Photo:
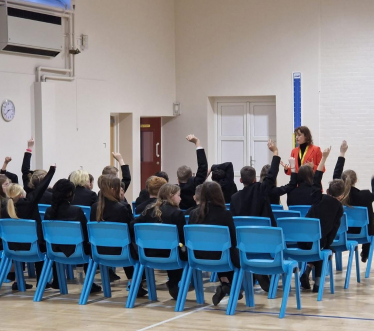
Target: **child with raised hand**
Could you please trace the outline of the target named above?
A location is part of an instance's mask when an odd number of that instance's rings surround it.
[[[218,183],[221,187],[224,197],[226,203],[230,203],[231,199],[231,196],[237,192],[237,187],[234,181],[234,170],[232,162],[224,162],[226,163],[212,165],[209,171],[208,176],[212,172],[212,180]]]
[[[207,175],[208,169],[208,165],[204,149],[201,145],[199,138],[195,137],[195,135],[191,134],[186,137],[187,141],[195,144],[196,148],[198,167],[195,178],[192,175],[192,171],[190,167],[184,165],[178,168],[177,173],[178,183],[180,187],[181,193],[180,192],[181,200],[180,207],[182,210],[186,210],[191,207],[196,206],[196,204],[193,198],[195,191],[196,186],[205,182]]]
[[[12,160],[12,158],[10,157],[5,157],[5,159],[3,165],[1,169],[0,174],[4,175],[8,178],[9,178],[12,183],[18,184],[18,177],[17,175],[7,171],[7,167],[8,165]]]
[[[344,182],[340,179],[334,179],[329,184],[326,194],[322,194],[322,179],[325,162],[329,155],[331,150],[331,146],[323,151],[321,160],[314,175],[313,182],[312,205],[306,216],[309,218],[316,218],[320,220],[321,235],[320,244],[321,249],[329,248],[335,238],[337,231],[338,231],[343,213],[343,207],[341,202],[344,196]],[[322,261],[309,262],[306,270],[300,279],[302,287],[310,290],[309,277],[313,265],[315,268],[315,283],[313,287],[313,292],[318,292],[319,290],[320,279],[322,270]],[[298,243],[298,246],[303,249],[311,250],[311,243]]]

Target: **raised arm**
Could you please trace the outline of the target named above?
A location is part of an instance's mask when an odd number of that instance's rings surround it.
[[[291,176],[290,180],[288,184],[280,187],[275,187],[271,189],[270,194],[273,196],[279,196],[279,197],[290,192],[297,187],[297,174],[295,171],[295,159],[291,157],[289,159],[289,164],[291,172]]]
[[[4,163],[1,169],[0,173],[5,175],[6,177],[10,179],[12,183],[18,184],[18,177],[17,175],[7,171],[7,166],[12,160],[12,158],[10,157],[6,157],[4,161]]]
[[[312,204],[316,204],[320,202],[322,197],[322,181],[324,166],[327,159],[331,150],[331,146],[330,148],[328,148],[323,151],[321,160],[318,166],[313,178],[312,191]]]
[[[195,144],[196,148],[198,167],[196,174],[194,178],[194,182],[196,186],[205,182],[207,176],[208,168],[208,164],[206,156],[204,149],[201,145],[199,138],[195,137],[192,133],[185,138],[190,142],[191,142]]]
[[[279,170],[280,158],[278,155],[278,149],[274,142],[270,139],[268,142],[268,147],[271,152],[273,152],[273,156],[270,169],[269,170],[267,176],[266,176],[261,184],[262,187],[267,191],[271,190],[275,185],[276,180]]]
[[[113,152],[112,154],[114,158],[118,161],[121,167],[122,175],[122,181],[125,185],[125,192],[126,192],[131,182],[131,176],[129,166],[130,165],[126,165],[121,154],[119,153],[115,153]]]
[[[225,178],[220,181],[223,181],[225,183],[232,183],[234,180],[234,170],[232,162],[224,162],[226,163],[212,165],[211,170],[212,172],[216,170],[223,170],[225,173]]]
[[[30,202],[38,204],[41,199],[42,198],[44,193],[47,189],[52,179],[56,169],[56,165],[52,165],[54,166],[50,166],[50,168],[47,174],[36,188]]]
[[[28,142],[28,147],[25,152],[21,169],[22,175],[23,185],[26,192],[29,192],[30,190],[28,186],[29,182],[30,166],[32,154],[32,151],[35,143],[33,138],[31,138]]]
[[[340,147],[340,154],[337,161],[334,171],[333,175],[333,179],[340,179],[342,175],[344,169],[345,159],[345,154],[348,148],[347,142],[344,139]]]

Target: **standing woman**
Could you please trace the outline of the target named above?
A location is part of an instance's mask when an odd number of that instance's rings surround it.
[[[315,172],[322,158],[322,153],[320,147],[313,145],[313,140],[312,135],[308,127],[304,126],[299,126],[301,127],[296,128],[294,132],[296,137],[296,141],[299,147],[294,148],[291,153],[291,157],[295,158],[296,173],[299,169],[302,165],[309,165],[313,169],[313,173]],[[284,165],[281,163],[284,166],[286,175],[291,175],[291,169],[288,165]],[[324,167],[323,172],[326,171]]]

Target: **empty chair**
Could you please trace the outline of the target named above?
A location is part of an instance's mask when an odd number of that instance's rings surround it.
[[[291,211],[299,211],[300,213],[300,217],[305,217],[311,207],[311,205],[293,205],[295,206],[290,206],[287,208]]]
[[[97,268],[98,265],[100,268],[102,279],[102,283],[105,297],[111,297],[111,290],[108,271],[108,267],[125,267],[134,266],[134,275],[137,274],[139,267],[139,263],[132,258],[130,251],[131,240],[128,229],[128,225],[124,223],[112,222],[89,222],[87,225],[92,252],[92,259],[90,259],[88,269],[80,298],[79,304],[83,305],[87,303],[88,298],[92,285]],[[115,255],[100,254],[98,251],[98,246],[109,247],[116,247],[121,248],[121,254]],[[132,296],[138,294],[134,287],[130,287],[129,295],[127,300],[129,301]]]
[[[229,312],[232,316],[235,312],[237,300],[244,278],[244,287],[246,291],[246,302],[247,306],[254,307],[253,279],[253,274],[272,275],[282,274],[282,278],[284,282],[284,291],[282,303],[279,316],[280,318],[284,317],[290,290],[292,277],[295,272],[295,284],[297,305],[297,309],[301,309],[301,301],[300,294],[298,265],[297,261],[289,260],[284,260],[283,256],[283,252],[285,245],[281,228],[268,227],[240,227],[236,227],[238,247],[240,254],[240,263],[241,267],[238,278],[234,294],[233,302]],[[259,255],[264,255],[268,255],[268,258],[258,258]]]
[[[146,278],[149,291],[148,295],[150,300],[157,300],[156,286],[155,284],[154,269],[169,270],[183,269],[183,274],[180,284],[183,284],[187,273],[188,266],[187,262],[180,259],[179,252],[179,239],[177,225],[154,223],[139,223],[134,225],[136,244],[138,245],[140,266],[138,272],[134,275],[131,287],[138,289],[140,284],[143,272],[145,269]],[[167,257],[155,257],[147,256],[145,250],[150,249],[170,250],[170,255]],[[130,299],[127,300],[126,308],[133,308],[135,303],[136,296],[132,295]],[[180,288],[179,291],[175,309],[179,306],[181,294]]]
[[[202,271],[219,272],[225,272],[234,271],[234,275],[232,283],[232,288],[234,288],[236,283],[239,270],[235,268],[231,260],[230,253],[231,241],[229,229],[227,226],[206,225],[200,224],[196,225],[186,225],[184,228],[185,238],[185,242],[188,252],[188,260],[189,268],[184,282],[181,282],[183,291],[183,293],[180,299],[180,305],[176,307],[176,311],[183,311],[186,299],[188,288],[193,274],[196,278],[195,285],[196,297],[198,303],[204,303],[204,295],[202,279]],[[221,252],[221,256],[219,260],[203,259],[196,258],[195,253],[196,250],[210,252]],[[227,308],[227,315],[229,313],[232,302],[232,296],[230,296]]]
[[[277,204],[271,204],[271,208],[273,211],[276,210],[284,210],[284,209],[283,205]]]
[[[38,208],[40,216],[42,221],[44,220],[45,213],[48,208],[52,206],[51,205],[45,204],[38,204]]]
[[[48,279],[47,279],[51,272],[53,262],[56,262],[57,275],[61,294],[68,294],[64,264],[71,265],[84,264],[89,262],[89,256],[85,253],[83,244],[84,240],[83,234],[80,222],[58,221],[42,221],[44,237],[47,247],[47,251],[46,258],[44,263],[40,282],[34,297],[34,301],[41,301]],[[53,244],[62,245],[75,245],[76,247],[74,253],[68,257],[63,252],[55,252],[52,247]],[[87,273],[91,272],[88,268]]]
[[[271,226],[271,222],[270,218],[265,217],[249,216],[233,216],[235,227],[240,226]]]
[[[283,210],[273,210],[273,214],[276,222],[278,218],[285,217],[301,217],[299,211]]]
[[[26,291],[25,285],[22,262],[33,263],[43,261],[45,257],[44,253],[40,252],[38,244],[38,240],[35,220],[11,219],[2,219],[0,222],[0,230],[3,242],[4,255],[1,263],[0,276],[0,287],[1,287],[10,268],[12,262],[14,263],[16,278],[19,291]],[[13,250],[9,248],[9,243],[19,243],[30,244],[30,250]],[[42,280],[42,275],[39,281],[39,285]]]
[[[90,206],[76,205],[76,206],[81,208],[82,209],[84,214],[85,214],[87,221],[90,221],[91,208]]]
[[[351,233],[347,233],[348,240],[356,241],[360,244],[370,243],[370,247],[365,276],[365,278],[369,278],[371,266],[373,256],[374,240],[374,236],[370,236],[368,232],[368,227],[369,221],[367,207],[352,207],[344,206],[344,211],[347,216],[348,228],[353,227],[357,228],[361,228],[360,233],[356,234]]]
[[[331,246],[335,252],[335,256],[337,265],[342,263],[342,255],[341,253],[345,251],[349,251],[348,265],[347,268],[344,289],[348,289],[350,280],[352,264],[353,260],[353,256],[355,253],[356,261],[356,270],[357,282],[360,282],[360,270],[359,263],[358,248],[357,250],[358,245],[357,241],[347,240],[347,232],[348,228],[347,217],[346,213],[344,213],[341,219],[341,223],[336,236],[335,240]]]
[[[334,284],[332,264],[331,257],[333,252],[329,249],[320,250],[320,242],[321,236],[320,221],[319,219],[307,218],[288,217],[286,218],[278,218],[277,222],[278,226],[282,228],[286,244],[286,248],[284,251],[284,255],[286,258],[290,258],[299,262],[307,262],[322,261],[322,266],[321,277],[317,300],[322,301],[325,278],[328,273],[330,274],[330,290],[333,295],[334,291]],[[312,245],[310,249],[301,249],[292,245],[291,247],[287,247],[287,242],[296,243],[311,243]]]

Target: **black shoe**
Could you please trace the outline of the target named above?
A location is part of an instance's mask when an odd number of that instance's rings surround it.
[[[270,284],[270,280],[268,276],[266,275],[255,275],[255,277],[258,281],[260,286],[265,292],[269,292]]]
[[[146,296],[148,293],[147,289],[146,291],[142,286],[140,286],[137,294],[137,298],[140,298]]]
[[[222,284],[222,289],[225,294],[226,295],[230,295],[231,291],[231,284],[225,283]],[[241,300],[243,297],[243,291],[240,291],[238,296],[238,300]]]
[[[17,282],[14,282],[12,285],[12,289],[13,291],[17,291],[18,290],[18,286]],[[25,283],[25,288],[28,289],[32,289],[33,287],[33,285]]]
[[[169,293],[174,300],[177,300],[178,295],[179,291],[179,288],[177,284],[177,286],[173,286],[171,287],[168,281],[166,284],[168,288],[169,292]]]
[[[314,284],[313,287],[313,291],[311,292],[318,293],[319,291],[319,285]]]
[[[361,252],[360,254],[361,258],[361,262],[366,263],[368,258],[369,257],[365,254],[363,253],[365,252]]]
[[[113,281],[119,280],[122,278],[116,274],[110,267],[109,269],[109,278],[110,282],[115,282]]]
[[[307,274],[303,273],[300,278],[301,286],[305,289],[311,289],[311,287],[309,281],[309,276],[308,278]]]
[[[93,283],[91,289],[90,293],[95,293],[100,292],[102,291],[102,287],[98,285],[95,283]]]
[[[9,272],[7,276],[7,279],[10,281],[15,281],[15,272]]]
[[[216,307],[225,296],[226,295],[225,290],[227,290],[227,287],[224,291],[223,286],[221,286],[221,285],[216,288],[216,293],[213,295],[212,300],[213,303]]]

